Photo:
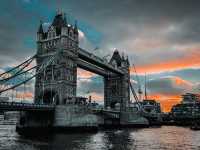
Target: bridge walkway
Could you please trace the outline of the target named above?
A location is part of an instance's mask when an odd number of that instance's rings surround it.
[[[12,102],[0,102],[0,111],[54,111],[55,107],[55,105],[50,105],[40,104],[28,103]]]
[[[105,116],[109,118],[119,119],[120,117],[120,111],[116,110],[101,109],[91,109],[92,113],[96,114],[100,114]]]

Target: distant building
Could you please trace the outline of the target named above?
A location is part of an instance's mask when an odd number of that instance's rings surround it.
[[[9,101],[9,97],[0,97],[0,102],[8,102]]]
[[[182,94],[182,99],[183,98],[180,104],[178,104],[172,107],[171,112],[173,118],[177,123],[184,124],[190,124],[194,118],[195,119],[200,118],[200,98],[199,94],[187,93],[183,95]]]
[[[199,94],[187,93],[183,95],[182,96],[182,102],[180,103],[184,104],[188,104],[200,102],[200,95]]]

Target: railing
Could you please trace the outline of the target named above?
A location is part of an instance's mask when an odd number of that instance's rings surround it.
[[[55,106],[53,105],[37,104],[32,103],[28,103],[12,102],[0,102],[0,110],[9,111],[9,110],[12,111],[20,111],[27,110],[25,111],[32,110],[38,110],[45,111],[45,110],[47,111],[54,110]]]
[[[94,54],[90,53],[83,49],[79,48],[80,51],[78,51],[85,55],[87,55],[87,56],[95,59],[96,60],[97,60],[102,63],[107,63],[107,65],[109,65],[105,60],[100,58],[100,57],[95,56]]]
[[[101,109],[94,108],[90,108],[91,111],[95,113],[109,113],[118,114],[121,112],[118,110],[113,110],[109,109],[111,110],[105,109],[103,109],[99,108]]]

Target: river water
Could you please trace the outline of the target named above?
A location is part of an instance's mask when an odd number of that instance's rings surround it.
[[[23,137],[19,135],[15,132],[15,125],[0,125],[0,149],[3,150],[200,150],[200,131],[193,131],[188,128],[171,126],[165,126],[154,128],[134,129],[118,130],[114,130],[100,131],[96,133],[82,133],[70,134],[64,133],[55,134],[47,136],[40,136],[32,138]]]

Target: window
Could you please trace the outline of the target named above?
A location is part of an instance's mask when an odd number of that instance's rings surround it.
[[[56,35],[54,31],[53,33],[53,37],[57,36]]]
[[[51,38],[51,32],[48,33],[48,38]]]
[[[44,49],[46,49],[46,43],[43,44]]]
[[[69,36],[72,37],[72,33],[71,30]]]

